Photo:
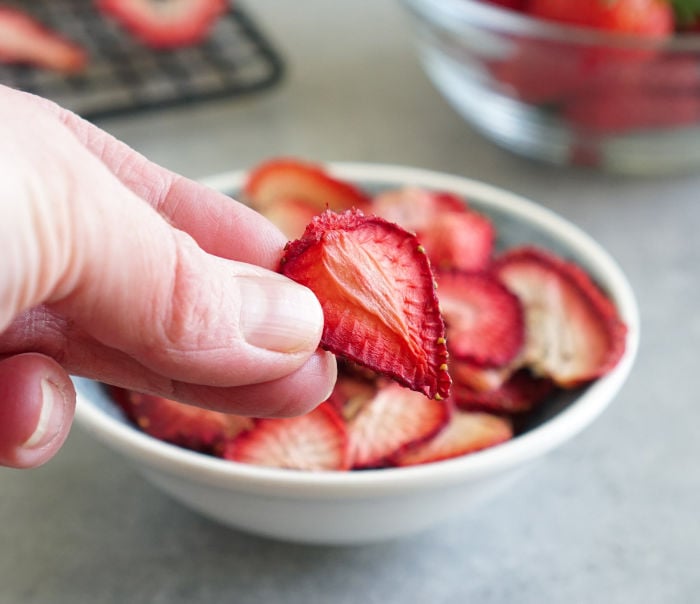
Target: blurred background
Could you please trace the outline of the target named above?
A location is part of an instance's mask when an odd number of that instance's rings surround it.
[[[31,42],[21,48],[32,62],[52,60],[41,67],[11,64],[0,66],[0,82],[48,96],[84,115],[152,160],[193,179],[249,167],[271,156],[290,155],[317,161],[358,161],[417,166],[479,179],[531,198],[579,225],[601,243],[621,265],[635,289],[642,313],[642,348],[631,378],[606,416],[555,456],[534,467],[518,487],[486,507],[418,537],[362,548],[314,548],[268,541],[221,528],[172,502],[141,479],[135,471],[76,429],[58,458],[34,472],[0,471],[0,603],[125,602],[439,602],[530,603],[548,601],[626,603],[693,602],[699,590],[700,490],[696,371],[700,336],[697,283],[700,175],[690,150],[698,142],[687,121],[649,144],[648,126],[604,139],[604,148],[644,138],[643,161],[625,162],[625,151],[597,170],[599,151],[529,158],[529,146],[515,148],[472,115],[481,108],[500,127],[515,119],[519,141],[542,141],[548,130],[535,130],[543,115],[559,117],[560,101],[534,105],[484,70],[483,49],[526,34],[549,35],[523,25],[519,15],[493,17],[493,13],[442,14],[439,28],[416,16],[419,2],[357,0],[346,2],[257,0],[227,4],[202,41],[184,48],[161,38],[148,45],[108,1],[99,12],[89,1],[0,2],[0,59],[12,32],[23,31]],[[444,96],[424,69],[427,48],[465,58],[457,72],[485,95],[468,112]],[[59,43],[43,54],[33,25],[4,10],[20,8],[82,49],[77,54]]]

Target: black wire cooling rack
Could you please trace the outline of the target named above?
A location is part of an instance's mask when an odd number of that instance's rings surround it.
[[[165,51],[157,51],[144,47],[112,21],[99,14],[90,0],[33,0],[29,3],[0,2],[0,6],[19,7],[29,12],[43,23],[81,45],[89,54],[89,64],[84,73],[72,76],[26,66],[0,65],[0,83],[48,98],[88,119],[96,119],[151,109],[176,106],[210,99],[234,96],[267,88],[278,82],[283,75],[284,64],[279,54],[237,0],[217,23],[209,39],[199,46]]]

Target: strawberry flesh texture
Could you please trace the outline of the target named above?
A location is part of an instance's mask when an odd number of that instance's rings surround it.
[[[224,442],[252,426],[254,421],[249,418],[205,409],[177,402],[166,398],[114,388],[111,392],[114,399],[124,411],[127,417],[149,435],[164,441],[194,450],[212,454],[217,454]]]
[[[104,14],[113,18],[145,45],[155,49],[171,49],[199,44],[208,37],[215,22],[227,9],[227,0],[97,0],[97,6]]]
[[[508,419],[494,415],[478,412],[470,412],[457,409],[452,412],[449,423],[431,440],[407,448],[399,452],[392,457],[392,464],[398,466],[408,466],[435,462],[465,455],[497,445],[510,439],[513,435],[513,429]]]
[[[438,291],[442,314],[445,321],[449,354],[455,359],[469,362],[481,367],[501,367],[512,361],[522,349],[525,337],[523,309],[519,299],[512,293],[494,276],[486,272],[473,272],[454,271],[437,273]]]
[[[500,414],[516,414],[528,412],[534,408],[555,390],[555,385],[551,380],[534,376],[530,371],[522,369],[513,374],[504,384],[494,390],[484,391],[477,391],[456,381],[453,385],[451,400],[460,408],[469,411],[482,411]]]
[[[288,243],[280,268],[280,272],[314,291],[323,308],[325,320],[321,343],[327,350],[365,366],[429,397],[446,398],[449,394],[450,379],[446,369],[447,352],[443,322],[440,313],[429,261],[414,236],[396,225],[379,218],[348,210],[341,214],[327,211],[313,219],[301,239]]]
[[[226,443],[223,453],[224,458],[234,461],[262,466],[311,471],[349,470],[348,441],[346,425],[333,407],[325,402],[315,409],[299,417],[280,419],[257,419],[254,427]]]
[[[83,70],[87,64],[87,54],[80,46],[47,28],[28,14],[21,11],[7,8],[0,8],[0,62],[26,64],[41,68],[67,73],[77,73]]]
[[[493,225],[488,218],[470,209],[464,200],[457,196],[447,192],[433,191],[416,187],[406,187],[399,189],[385,192],[376,196],[373,200],[371,209],[373,213],[410,231],[414,232],[424,247],[433,266],[438,269],[478,270],[487,267],[492,254],[495,236]]]
[[[589,381],[604,374],[616,364],[624,352],[626,328],[612,303],[580,267],[549,252],[535,247],[528,246],[509,250],[495,264],[496,274],[520,299],[525,310],[526,340],[523,355],[524,363],[539,375],[549,377],[561,386],[572,387]]]
[[[426,398],[419,393],[408,390],[395,383],[391,383],[379,389],[374,396],[349,413],[351,417],[348,421],[349,451],[352,468],[375,468],[384,466],[389,458],[405,448],[432,438],[448,423],[450,410],[444,402]]]
[[[450,193],[430,190],[419,187],[404,187],[383,192],[375,196],[372,200],[371,212],[414,233],[426,229],[433,220],[443,212],[462,212],[466,203],[460,198]]]
[[[333,177],[321,166],[293,159],[280,158],[264,162],[251,171],[244,187],[244,194],[251,206],[264,214],[271,205],[293,199],[296,203],[305,202],[318,214],[327,208],[336,211],[340,211],[354,208],[364,210],[369,207],[370,199],[363,191],[351,184]]]

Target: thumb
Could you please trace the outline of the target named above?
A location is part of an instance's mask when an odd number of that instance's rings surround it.
[[[301,367],[317,348],[323,325],[322,309],[311,291],[266,269],[217,257],[204,252],[189,235],[172,227],[155,210],[124,186],[61,125],[42,125],[55,130],[37,138],[42,145],[18,155],[29,159],[19,166],[20,183],[14,193],[20,198],[11,200],[5,209],[12,220],[4,220],[3,240],[14,242],[14,266],[0,283],[0,294],[12,304],[0,310],[0,331],[15,314],[44,302],[73,321],[102,344],[127,354],[155,373],[181,381],[225,387],[267,382],[289,374]],[[254,240],[256,233],[232,231],[230,238]],[[17,181],[17,170],[7,176]]]

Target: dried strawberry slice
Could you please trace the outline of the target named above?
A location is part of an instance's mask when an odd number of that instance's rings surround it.
[[[423,443],[405,449],[392,457],[393,464],[397,466],[408,466],[435,462],[464,455],[488,448],[509,440],[513,435],[513,431],[510,421],[505,418],[487,413],[463,411],[458,409],[453,411],[451,418],[446,427],[433,438]]]
[[[465,207],[465,201],[455,195],[448,192],[433,191],[419,187],[411,186],[382,192],[372,199],[372,212],[390,222],[395,223],[410,231],[417,232],[426,228],[434,218],[444,212],[462,212]]]
[[[453,270],[474,271],[486,269],[490,263],[494,246],[495,230],[489,219],[479,213],[466,209],[461,212],[444,213],[434,217],[428,225],[416,233],[427,252],[433,266],[441,270]]]
[[[215,22],[227,9],[227,0],[97,0],[97,7],[104,13],[113,18],[145,45],[158,49],[168,49],[199,44],[207,38]]]
[[[328,210],[313,219],[301,239],[288,243],[280,267],[281,273],[313,290],[323,307],[325,322],[321,343],[327,350],[372,369],[430,397],[448,397],[450,382],[446,362],[447,355],[443,321],[440,315],[431,269],[423,249],[414,236],[396,225],[377,217],[366,216],[356,209],[337,214]]]
[[[229,441],[224,448],[223,458],[239,462],[265,466],[299,470],[316,471],[347,470],[349,465],[347,431],[344,423],[334,408],[325,402],[311,412],[298,417],[281,419],[257,419],[254,428]]]
[[[495,262],[495,271],[504,284],[519,297],[525,309],[526,325],[526,340],[523,356],[525,364],[540,375],[550,377],[559,385],[569,387],[584,383],[602,375],[614,367],[624,352],[626,329],[613,304],[592,280],[582,268],[549,252],[535,247],[527,246],[508,251]]]
[[[80,72],[86,67],[88,58],[86,52],[78,45],[46,27],[28,14],[18,10],[7,8],[0,8],[0,62],[27,64],[42,68],[68,73]]]
[[[319,213],[319,209],[304,200],[289,198],[287,199],[280,199],[266,207],[263,215],[280,229],[285,236],[290,240],[296,239],[302,236],[307,224]]]
[[[128,418],[148,434],[161,440],[194,450],[210,453],[217,453],[225,441],[252,427],[254,421],[249,418],[205,409],[177,402],[166,398],[114,388],[110,391],[114,399],[124,411]]]
[[[448,192],[433,191],[417,187],[406,187],[401,189],[391,190],[380,194],[373,199],[372,212],[415,233],[425,248],[433,266],[439,269],[479,270],[486,268],[491,259],[495,236],[495,230],[490,220],[485,216],[469,208],[465,201],[457,196]]]
[[[452,399],[459,408],[470,411],[482,411],[496,413],[516,414],[530,411],[534,408],[555,390],[555,385],[550,379],[535,377],[529,370],[523,369],[516,372],[502,385],[494,390],[478,391],[457,382],[453,383]]]
[[[461,361],[451,357],[449,361],[450,374],[454,384],[479,392],[495,390],[501,387],[510,377],[518,367],[519,357],[514,363],[501,367],[483,367],[467,361]]]
[[[295,159],[280,158],[264,162],[251,171],[244,187],[244,193],[251,206],[264,214],[271,205],[290,199],[307,203],[318,213],[326,209],[340,211],[354,208],[365,210],[369,207],[370,199],[363,191],[353,185],[332,176],[321,166]]]
[[[471,272],[456,271],[436,273],[441,311],[445,320],[449,352],[453,359],[470,362],[475,365],[485,367],[501,367],[511,362],[519,354],[525,340],[524,315],[520,300],[504,286],[494,275],[484,272]]]
[[[443,402],[426,398],[419,393],[408,390],[393,382],[381,388],[376,395],[353,409],[348,420],[349,449],[352,468],[374,468],[384,466],[389,458],[405,448],[431,438],[445,426],[449,419],[450,408]]]

